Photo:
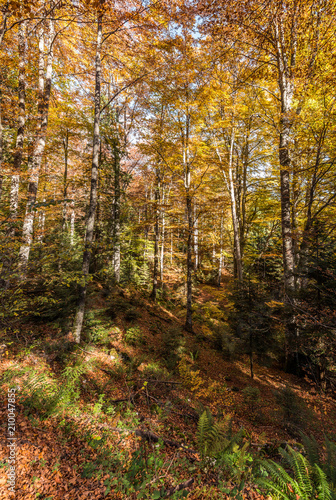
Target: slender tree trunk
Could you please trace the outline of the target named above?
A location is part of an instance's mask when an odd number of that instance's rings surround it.
[[[187,250],[187,301],[186,322],[185,327],[187,331],[192,332],[192,247],[193,227],[192,206],[192,202],[190,194],[189,188],[187,189],[186,198],[187,213],[188,227]]]
[[[160,262],[160,275],[161,287],[163,287],[163,282],[164,262],[164,254],[165,234],[165,214],[164,207],[162,207],[162,220],[161,241]],[[162,204],[164,204],[165,200],[165,195],[163,192],[162,199]]]
[[[102,15],[101,11],[98,15],[95,66],[95,79],[94,118],[93,149],[91,175],[91,184],[89,209],[86,226],[85,244],[85,248],[83,256],[82,273],[82,282],[79,287],[79,297],[76,315],[74,323],[74,329],[73,333],[76,342],[80,343],[82,327],[84,318],[85,307],[87,288],[87,280],[89,273],[89,269],[91,257],[97,201],[97,188],[99,161],[100,141],[100,106],[101,84],[101,57],[102,35]]]
[[[113,216],[113,258],[114,276],[117,283],[121,282],[120,281],[120,269],[121,259],[120,236],[121,229],[120,212],[121,195],[120,182],[120,153],[117,144],[114,147],[114,193]]]
[[[191,190],[191,178],[189,145],[190,123],[190,116],[187,108],[186,117],[185,132],[182,138],[184,175],[184,184],[186,200],[186,215],[188,227],[187,232],[187,269],[186,290],[187,294],[186,315],[185,329],[190,332],[193,332],[192,325],[192,261],[193,239],[193,214]]]
[[[68,165],[68,157],[69,135],[69,131],[67,128],[65,138],[63,139],[64,157],[64,165],[63,188],[63,201],[62,224],[62,230],[63,234],[65,234],[67,227],[67,187]]]
[[[159,174],[157,169],[156,181],[155,194],[155,213],[154,236],[154,255],[153,278],[153,284],[152,288],[151,297],[156,302],[158,283],[158,277],[159,255],[159,229],[160,207],[159,209],[160,193]]]
[[[43,209],[39,211],[38,215],[37,234],[37,241],[41,244],[42,244],[44,235],[45,221],[45,210]],[[47,202],[46,201],[46,198],[43,198],[43,203]]]
[[[0,76],[0,203],[1,201],[3,189],[3,176],[1,172],[2,172],[3,152],[3,136],[2,115],[2,97],[1,82],[2,78]]]
[[[221,283],[221,279],[223,263],[223,213],[221,213],[220,230],[220,244],[219,255],[218,274],[218,287],[220,287]]]
[[[290,152],[291,134],[293,119],[293,107],[294,87],[290,71],[288,58],[284,51],[283,41],[284,37],[283,33],[284,29],[281,20],[275,22],[275,33],[277,48],[277,56],[280,96],[281,102],[279,145],[280,181],[281,209],[281,219],[283,250],[284,284],[286,292],[292,293],[295,287],[294,274],[294,259],[291,218],[290,181],[290,171],[291,165]],[[295,59],[295,54],[293,54],[291,63],[294,67]]]
[[[2,173],[3,149],[3,138],[2,115],[2,71],[0,68],[0,203],[1,201],[3,189],[3,177]],[[0,49],[2,44],[4,36],[6,32],[6,26],[8,14],[7,8],[3,14],[3,18],[2,25],[0,29]]]
[[[35,210],[34,206],[36,202],[40,169],[45,148],[48,120],[50,96],[51,92],[53,52],[54,30],[54,21],[50,18],[49,24],[47,48],[48,52],[45,80],[45,89],[44,86],[44,49],[43,34],[41,30],[39,40],[39,51],[40,55],[39,62],[39,89],[40,93],[39,102],[40,127],[35,142],[31,162],[31,169],[28,190],[28,199],[25,217],[24,219],[22,233],[22,244],[19,253],[19,268],[23,277],[27,268],[33,235],[33,226]]]
[[[15,236],[15,231],[18,214],[19,188],[20,180],[20,173],[22,160],[24,139],[25,119],[25,99],[26,77],[25,73],[26,57],[26,22],[22,21],[19,25],[18,36],[19,70],[18,93],[18,103],[19,107],[18,126],[13,164],[13,174],[11,178],[9,210],[9,222],[7,235],[12,241]],[[13,258],[13,248],[11,248],[7,256],[4,258],[0,281],[2,286],[6,285],[9,276]],[[1,88],[0,91],[0,172],[1,172],[3,152],[3,135],[1,119]],[[1,200],[3,181],[3,177],[0,173],[0,200]],[[0,46],[4,35],[5,20],[4,27],[0,34]]]
[[[14,156],[13,167],[14,173],[11,180],[10,205],[10,217],[11,221],[10,236],[14,237],[15,230],[12,224],[15,224],[17,217],[19,194],[20,175],[23,152],[25,122],[26,118],[25,113],[25,100],[26,78],[25,72],[26,56],[26,22],[21,22],[19,26],[19,31],[18,35],[19,43],[19,77],[18,88],[19,110],[19,124],[17,132],[16,144]]]
[[[74,244],[75,226],[75,203],[73,200],[71,203],[70,222],[70,245],[73,246]]]
[[[173,231],[171,228],[171,234],[170,232],[171,237],[170,246],[170,263],[172,267],[173,263]]]
[[[241,252],[240,231],[239,222],[237,214],[236,198],[234,182],[233,175],[233,154],[235,135],[233,127],[232,129],[229,158],[229,166],[228,171],[229,187],[231,203],[231,208],[232,220],[234,236],[234,257],[235,263],[236,277],[238,281],[239,287],[242,283],[243,279],[242,263]]]
[[[195,271],[197,271],[199,266],[199,250],[198,235],[199,237],[198,228],[198,223],[197,208],[197,204],[195,201],[194,206],[194,249],[195,261],[194,265],[195,267]]]

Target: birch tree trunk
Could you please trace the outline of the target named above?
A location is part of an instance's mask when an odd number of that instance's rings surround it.
[[[42,28],[39,34],[39,93],[40,93],[38,106],[40,118],[40,124],[33,150],[31,161],[31,169],[28,188],[28,198],[25,217],[24,219],[22,233],[22,244],[19,253],[19,267],[22,279],[27,268],[33,235],[33,227],[35,210],[34,206],[36,202],[39,178],[40,170],[45,147],[48,122],[50,96],[51,92],[53,51],[54,33],[54,20],[50,18],[49,23],[47,41],[47,64],[44,82],[44,42]]]
[[[26,78],[25,72],[26,60],[26,22],[21,22],[19,26],[18,38],[19,42],[19,76],[18,89],[19,111],[18,127],[16,141],[16,145],[14,155],[13,167],[14,173],[11,180],[10,203],[10,235],[12,238],[15,234],[15,227],[14,227],[17,217],[19,194],[20,174],[23,152],[25,122],[26,118],[25,113],[25,100]]]
[[[73,246],[74,244],[75,225],[75,204],[73,200],[71,203],[70,222],[70,245]]]
[[[234,256],[236,277],[238,282],[239,287],[242,283],[243,279],[242,263],[241,252],[240,231],[239,222],[237,214],[236,197],[233,175],[233,151],[234,147],[235,135],[234,128],[232,128],[229,156],[228,176],[228,180],[231,204],[231,208],[232,220],[234,236]]]
[[[293,292],[295,287],[294,276],[294,260],[291,219],[290,184],[290,172],[291,162],[290,153],[291,133],[293,121],[293,105],[294,89],[292,71],[295,64],[295,47],[293,47],[291,60],[288,60],[288,55],[285,46],[284,28],[281,17],[275,23],[275,33],[276,49],[281,107],[280,122],[279,145],[280,181],[281,207],[281,219],[283,250],[284,284],[286,292]]]
[[[92,157],[91,180],[90,198],[89,209],[86,226],[85,244],[85,248],[83,256],[82,273],[82,282],[79,286],[79,294],[77,310],[74,323],[74,330],[73,332],[76,343],[80,343],[82,327],[84,318],[85,306],[87,290],[87,280],[89,273],[89,269],[91,257],[97,201],[97,190],[100,144],[100,106],[101,84],[101,57],[102,35],[102,14],[101,11],[98,15],[96,48],[95,67],[95,87],[94,110],[93,152]]]

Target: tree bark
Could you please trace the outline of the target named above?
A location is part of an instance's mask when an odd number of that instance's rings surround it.
[[[114,193],[113,216],[113,260],[114,276],[117,283],[121,282],[120,281],[120,269],[121,259],[120,236],[121,229],[120,212],[121,195],[120,180],[120,154],[117,143],[115,144],[113,149],[114,157]]]
[[[165,214],[164,207],[162,207],[162,220],[161,239],[160,260],[160,275],[161,287],[163,286],[163,282],[164,262],[164,254],[165,234]],[[166,203],[165,202],[165,195],[163,191],[162,198],[162,204]]]
[[[189,188],[187,189],[186,198],[187,215],[188,225],[187,251],[187,303],[186,320],[185,327],[187,331],[192,332],[192,247],[193,227],[192,206],[192,202],[190,194]]]
[[[31,162],[31,169],[28,190],[28,198],[22,232],[22,243],[19,253],[19,268],[23,279],[27,268],[33,235],[33,227],[35,210],[34,206],[36,202],[39,178],[40,170],[45,147],[48,122],[49,108],[51,90],[54,32],[54,20],[50,19],[49,26],[47,44],[47,64],[44,82],[44,43],[42,30],[40,31],[39,38],[39,94],[40,92],[38,107],[40,118],[40,124],[34,146]]]
[[[75,226],[75,204],[73,200],[71,203],[70,222],[70,245],[73,246],[74,244]]]
[[[284,281],[285,292],[293,293],[295,287],[294,276],[294,259],[292,233],[291,214],[290,187],[290,174],[291,162],[290,153],[291,133],[293,121],[293,101],[294,91],[293,78],[291,73],[295,62],[295,51],[292,55],[292,61],[288,61],[288,56],[285,49],[284,34],[284,28],[280,13],[280,19],[275,21],[275,35],[279,85],[281,104],[279,146],[280,180],[281,210],[281,218],[283,253]]]
[[[197,271],[199,266],[199,251],[198,234],[199,236],[198,227],[198,221],[197,208],[197,204],[195,201],[194,206],[194,250],[195,260],[194,265],[195,271]]]
[[[85,248],[83,256],[82,273],[82,281],[78,289],[79,294],[77,310],[74,323],[74,330],[73,332],[76,343],[80,343],[82,327],[84,318],[85,306],[87,290],[87,282],[91,257],[97,201],[97,188],[99,161],[100,141],[100,106],[101,84],[101,57],[102,35],[102,14],[100,11],[98,15],[96,51],[95,64],[95,87],[94,110],[93,152],[92,157],[91,180],[90,198],[89,209],[86,226],[85,244]]]
[[[0,71],[0,201],[1,203],[3,188],[3,177],[2,173],[3,149],[3,138],[2,115],[2,79],[1,69]],[[6,32],[6,26],[7,22],[8,12],[7,8],[6,8],[3,14],[3,18],[2,25],[0,29],[0,49],[2,44],[4,36]]]
[[[190,332],[193,332],[192,323],[192,261],[193,239],[193,214],[191,190],[191,174],[189,152],[190,115],[188,109],[186,111],[186,117],[185,130],[182,139],[183,166],[184,168],[184,182],[186,206],[186,214],[188,227],[187,228],[187,266],[186,289],[187,294],[186,315],[185,329]]]
[[[20,175],[23,152],[24,136],[26,116],[25,115],[25,101],[26,79],[25,69],[26,61],[26,22],[21,22],[19,26],[18,41],[19,39],[19,77],[18,88],[19,110],[18,131],[17,129],[16,145],[14,155],[13,167],[14,173],[11,180],[10,203],[10,235],[12,238],[15,234],[15,224],[17,217],[19,194]]]
[[[160,211],[159,207],[160,195],[160,185],[159,170],[157,167],[156,171],[156,175],[155,198],[155,213],[154,236],[154,255],[153,278],[153,282],[151,296],[152,300],[155,301],[157,297],[158,279],[159,251],[159,223]]]
[[[223,213],[221,213],[220,230],[220,245],[219,254],[218,273],[218,287],[220,288],[221,283],[221,279],[223,263]]]
[[[68,185],[67,187],[68,165],[68,158],[69,136],[69,131],[67,128],[65,138],[63,139],[64,157],[64,164],[63,187],[63,200],[62,223],[62,231],[64,235],[68,227],[67,226],[67,191]]]
[[[237,214],[236,196],[233,175],[233,155],[235,136],[234,128],[232,128],[229,155],[228,177],[229,181],[229,188],[231,203],[231,208],[232,220],[234,236],[234,255],[236,276],[239,287],[242,283],[243,279],[243,274],[241,253],[240,230],[239,220]]]

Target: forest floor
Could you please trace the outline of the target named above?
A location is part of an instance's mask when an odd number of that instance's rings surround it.
[[[217,349],[211,324],[226,324],[231,305],[228,297],[227,282],[220,288],[208,285],[199,285],[195,295],[194,318],[194,334],[183,331],[184,315],[184,291],[171,283],[173,298],[154,304],[138,291],[119,288],[109,294],[99,284],[93,284],[90,292],[86,324],[82,345],[76,346],[61,321],[18,323],[3,331],[4,345],[0,368],[2,380],[0,463],[0,499],[49,500],[163,498],[169,489],[190,479],[194,482],[184,490],[190,499],[240,498],[228,495],[218,485],[218,472],[202,461],[196,438],[199,415],[208,407],[216,419],[230,416],[234,433],[244,428],[243,439],[249,443],[249,451],[243,459],[243,465],[236,462],[225,477],[225,486],[231,490],[242,477],[245,481],[240,499],[265,499],[254,484],[250,464],[255,454],[276,459],[279,447],[284,442],[299,448],[300,435],[286,425],[277,395],[279,389],[289,386],[305,404],[308,411],[304,432],[322,442],[324,435],[336,435],[336,401],[331,394],[322,393],[311,380],[284,373],[278,366],[264,366],[254,360],[254,379],[250,375],[250,360],[248,356],[235,353],[226,357]],[[7,389],[14,381],[18,387],[16,393],[15,435],[16,441],[16,497],[7,490]],[[116,486],[126,478],[131,482],[138,476],[145,480],[147,490],[138,489],[139,495]],[[45,411],[47,406],[59,394],[62,383],[69,388],[69,395],[62,393],[60,411]],[[150,491],[153,485],[163,496],[141,496],[141,491]],[[155,443],[145,440],[154,434],[165,440]],[[72,378],[66,370],[69,366],[79,368]],[[250,387],[258,389],[256,397],[248,397]],[[179,499],[179,492],[170,497]]]

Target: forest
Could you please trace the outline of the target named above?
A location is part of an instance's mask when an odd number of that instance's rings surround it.
[[[0,427],[0,498],[32,500],[137,499],[336,500],[336,0],[0,0]]]

